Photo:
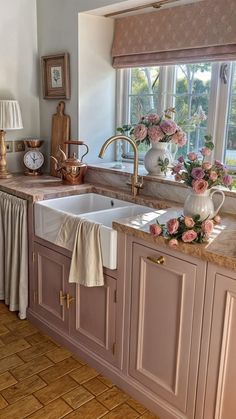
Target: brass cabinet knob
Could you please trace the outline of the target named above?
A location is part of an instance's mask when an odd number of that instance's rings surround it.
[[[74,301],[76,299],[72,297],[68,294],[70,293],[67,293],[66,298],[67,309],[71,308],[70,307],[70,303]]]
[[[165,259],[164,256],[160,256],[159,258],[155,258],[155,257],[148,256],[147,259],[152,262],[159,265],[163,265],[165,263]]]
[[[63,306],[63,301],[67,299],[67,298],[66,294],[63,294],[63,291],[60,291],[59,296],[59,300],[60,306]]]

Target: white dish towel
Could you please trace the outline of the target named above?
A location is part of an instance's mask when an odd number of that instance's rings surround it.
[[[89,221],[85,219],[70,215],[65,217],[65,219],[60,229],[55,243],[72,251],[72,257],[69,276],[69,283],[77,283],[84,286],[91,287],[104,285],[103,267],[100,237],[100,224]]]

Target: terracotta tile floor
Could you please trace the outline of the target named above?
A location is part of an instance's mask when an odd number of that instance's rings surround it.
[[[4,304],[0,302],[0,419],[21,419],[25,418],[38,419],[52,419],[67,418],[96,419],[100,418],[113,419],[133,419],[137,418],[148,419],[158,418],[150,413],[145,408],[122,391],[84,362],[40,332],[26,320],[22,321],[18,319],[15,313],[10,313]]]

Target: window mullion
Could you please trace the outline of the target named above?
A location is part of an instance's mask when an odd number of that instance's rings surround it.
[[[228,83],[226,84],[223,83],[220,78],[220,69],[222,62],[214,65],[218,67],[216,71],[217,81],[214,80],[212,88],[213,91],[216,84],[217,85],[216,89],[219,92],[213,93],[214,98],[212,99],[216,102],[215,109],[215,115],[211,118],[214,119],[214,127],[213,131],[210,130],[209,132],[212,132],[213,138],[215,139],[215,155],[214,153],[215,158],[219,160],[223,160],[224,156],[225,142],[225,137],[227,121],[228,109],[230,90],[230,84],[229,80],[231,79],[231,63],[227,63],[228,65]],[[213,113],[213,108],[212,110],[209,103],[209,108]]]

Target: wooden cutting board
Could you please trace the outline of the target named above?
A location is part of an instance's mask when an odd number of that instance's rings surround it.
[[[52,117],[52,121],[51,144],[51,155],[55,157],[59,161],[61,160],[61,156],[59,152],[59,146],[65,153],[68,157],[68,144],[64,144],[64,142],[69,140],[70,134],[70,117],[64,113],[65,107],[65,101],[60,101],[57,106],[57,111]],[[50,167],[50,174],[53,176],[60,177],[60,174],[57,173],[54,167],[54,164],[51,160]]]

